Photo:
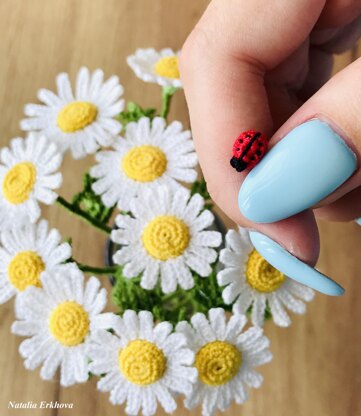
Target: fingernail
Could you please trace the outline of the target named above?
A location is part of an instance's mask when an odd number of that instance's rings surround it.
[[[250,232],[250,238],[257,251],[274,267],[290,278],[300,283],[316,290],[322,293],[332,296],[340,296],[344,293],[344,289],[337,283],[331,279],[292,255],[282,247],[267,236],[257,232]]]
[[[335,190],[350,177],[357,167],[356,155],[346,144],[342,138],[325,122],[315,119],[302,124],[295,128],[271,149],[261,161],[247,176],[240,189],[238,199],[240,211],[245,217],[254,222],[265,223],[278,221],[291,216],[313,206]]]
[[[359,218],[355,220],[357,224],[361,225],[361,218]]]

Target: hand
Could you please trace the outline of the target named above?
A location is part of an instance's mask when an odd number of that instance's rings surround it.
[[[296,1],[282,0],[213,0],[184,45],[180,61],[180,70],[190,113],[190,118],[197,151],[210,194],[223,211],[238,224],[267,235],[299,259],[310,265],[315,265],[319,254],[319,239],[315,216],[336,221],[348,221],[361,216],[361,172],[357,170],[358,162],[352,162],[353,151],[359,159],[361,148],[361,59],[357,60],[327,82],[332,68],[332,54],[351,48],[361,34],[361,2],[357,0],[300,0]],[[304,171],[291,167],[293,172],[288,171],[290,163],[280,166],[277,173],[275,167],[276,151],[270,152],[252,172],[237,173],[229,164],[233,141],[242,131],[254,129],[271,136],[270,147],[281,141],[297,126],[313,118],[327,122],[330,127],[324,129],[324,140],[318,140],[317,128],[309,134],[316,135],[308,149],[299,149],[300,159],[310,150],[314,157],[304,161]],[[332,150],[332,135],[339,138],[339,144],[343,139],[352,151],[342,145],[340,160],[350,168],[351,172],[341,172],[337,163],[332,167],[326,164]],[[317,173],[317,159],[324,163],[326,175],[314,175],[314,183],[304,184],[304,172]],[[305,193],[303,204],[287,197],[291,187]],[[293,159],[298,151],[287,145],[287,151]],[[237,202],[239,190],[249,174],[240,194],[240,206]],[[307,134],[302,126],[297,135]],[[277,200],[283,209],[278,213]],[[266,178],[262,189],[261,178]],[[282,194],[282,176],[285,186]]]

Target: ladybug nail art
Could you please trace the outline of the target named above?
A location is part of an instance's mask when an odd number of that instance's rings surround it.
[[[268,140],[266,136],[260,132],[253,130],[249,130],[240,134],[233,144],[233,156],[230,161],[231,166],[237,170],[237,172],[241,172],[246,169],[252,169],[264,156],[268,149]]]

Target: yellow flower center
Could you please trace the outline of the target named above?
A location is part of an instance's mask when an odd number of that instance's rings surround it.
[[[168,57],[164,57],[159,60],[158,61],[155,65],[154,68],[155,73],[163,77],[165,77],[175,79],[179,79],[180,75],[178,65],[178,57],[176,56],[170,56]]]
[[[132,383],[139,385],[149,385],[161,379],[166,369],[167,361],[163,352],[154,344],[145,340],[138,339],[130,342],[125,348],[119,351],[118,359],[119,361],[119,368],[126,379]]]
[[[163,151],[158,147],[150,145],[143,145],[132,148],[122,159],[122,169],[128,177],[136,181],[143,182],[151,182],[163,175],[167,166],[167,159]]]
[[[148,223],[143,232],[142,237],[143,245],[150,256],[163,261],[180,256],[189,245],[190,235],[188,226],[181,220],[173,216],[158,216]]]
[[[254,249],[250,254],[246,266],[246,279],[249,285],[253,288],[259,292],[265,293],[269,293],[275,291],[282,285],[286,278],[286,276],[272,266]]]
[[[195,361],[195,365],[198,371],[199,379],[205,384],[212,386],[220,386],[230,381],[237,373],[242,363],[242,353],[233,345],[227,342],[221,341],[215,341],[206,344],[200,349],[196,355]]]
[[[45,267],[44,263],[41,257],[36,253],[32,251],[23,251],[14,256],[10,263],[8,267],[8,274],[9,280],[14,287],[21,291],[25,290],[28,286],[32,285],[37,287],[41,287],[40,274],[44,271]]]
[[[85,102],[77,101],[68,104],[59,111],[57,118],[57,124],[60,129],[65,133],[71,133],[82,129],[93,122],[96,119],[98,111],[96,106],[89,102]]]
[[[4,197],[12,204],[20,204],[26,201],[29,197],[33,189],[34,185],[36,181],[36,169],[33,163],[29,162],[23,162],[15,165],[7,172],[4,178],[2,189]]]
[[[88,314],[83,307],[74,301],[66,301],[61,303],[51,312],[49,320],[49,329],[54,338],[62,344],[66,346],[75,346],[83,342],[89,331],[89,318]]]

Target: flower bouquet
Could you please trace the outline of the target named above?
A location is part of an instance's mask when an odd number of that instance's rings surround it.
[[[247,398],[247,387],[260,388],[263,379],[255,368],[270,361],[269,341],[261,328],[268,318],[281,327],[291,325],[286,309],[298,314],[305,312],[305,302],[313,299],[313,291],[291,280],[268,264],[253,247],[245,229],[223,231],[212,212],[212,203],[203,179],[197,179],[197,159],[191,135],[179,121],[166,121],[173,95],[182,88],[178,68],[178,55],[171,50],[138,49],[127,61],[137,76],[147,82],[154,82],[162,86],[162,107],[160,111],[128,102],[126,109],[121,98],[123,90],[116,75],[105,81],[103,71],[80,68],[74,90],[67,74],[62,73],[56,77],[57,93],[41,88],[38,93],[39,104],[28,104],[20,127],[29,133],[25,138],[14,138],[8,147],[1,149],[0,180],[0,222],[1,236],[0,259],[0,302],[4,303],[14,296],[16,320],[12,326],[12,333],[26,337],[18,349],[29,371],[41,366],[40,377],[50,381],[59,369],[61,386],[85,382],[92,376],[99,376],[98,390],[110,393],[110,401],[115,405],[125,405],[125,414],[155,415],[159,404],[168,413],[174,412],[181,399],[188,409],[201,405],[203,416],[212,415],[217,409],[224,411],[234,401],[241,405]],[[63,241],[60,233],[41,218],[39,203],[50,205],[56,203],[107,235],[109,264],[99,267],[79,263],[72,254],[71,241]],[[61,165],[63,153],[69,150],[76,160],[93,153],[97,163],[84,175],[83,188],[70,202],[56,193],[62,182]],[[111,278],[113,286],[111,300],[94,274]],[[117,313],[103,312],[110,300],[117,308]]]

